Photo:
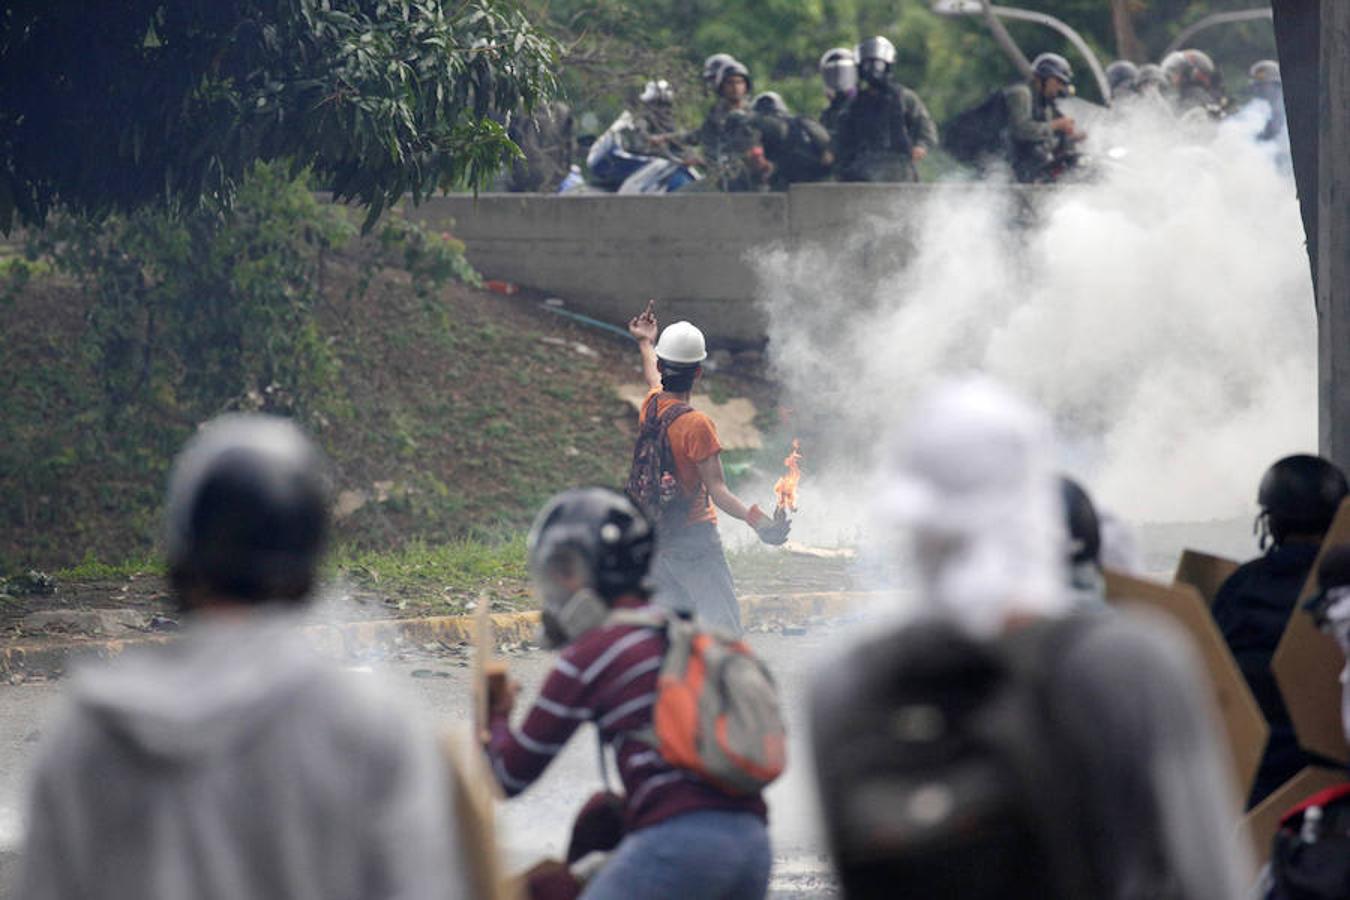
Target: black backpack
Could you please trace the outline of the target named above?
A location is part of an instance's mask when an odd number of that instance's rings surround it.
[[[787,182],[824,180],[831,170],[822,161],[822,157],[829,148],[831,143],[829,134],[821,124],[806,116],[795,116],[788,120],[787,136],[784,140],[782,170]]]
[[[974,641],[946,622],[917,623],[863,646],[856,662],[859,675],[844,697],[817,712],[817,758],[830,838],[845,896],[852,898],[931,897],[1001,900],[1061,900],[1105,896],[1083,846],[1083,817],[1066,782],[1077,769],[1072,754],[1056,742],[1047,689],[1053,663],[1094,618],[1074,618],[1030,624],[996,642]]]
[[[658,395],[649,399],[634,450],[633,459],[626,491],[631,498],[657,526],[671,523],[682,524],[692,507],[692,498],[686,497],[677,485],[673,457],[668,438],[668,430],[671,424],[682,415],[692,411],[692,407],[682,402],[673,403],[662,413],[658,415]]]
[[[1350,896],[1350,785],[1341,785],[1316,794],[1286,814],[1275,837],[1270,868],[1272,886],[1268,900],[1341,900]],[[1308,823],[1310,841],[1304,839],[1305,821],[1313,807],[1319,811],[1317,823]]]
[[[1007,102],[1004,91],[1000,89],[993,92],[977,105],[957,114],[945,124],[942,130],[942,147],[951,156],[959,162],[972,166],[980,167],[991,158],[1001,158],[1006,156],[1007,132],[1009,121]]]

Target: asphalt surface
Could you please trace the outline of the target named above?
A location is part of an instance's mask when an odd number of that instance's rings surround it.
[[[782,689],[791,736],[788,771],[769,791],[770,822],[775,858],[772,897],[833,897],[827,863],[821,853],[810,781],[810,765],[805,738],[805,689],[821,658],[839,638],[838,633],[817,628],[803,636],[751,634],[751,644],[772,669]],[[510,870],[524,869],[545,856],[562,856],[573,814],[601,784],[594,733],[587,728],[580,730],[542,778],[525,794],[500,806],[499,833]],[[61,694],[62,681],[0,686],[0,898],[9,898],[21,841],[24,774],[39,749],[43,725]],[[371,677],[382,678],[449,729],[466,729],[471,713],[470,671],[465,657],[451,653],[426,654],[371,665]],[[534,650],[505,654],[514,677],[522,683],[521,704],[529,703],[550,666],[551,654]]]

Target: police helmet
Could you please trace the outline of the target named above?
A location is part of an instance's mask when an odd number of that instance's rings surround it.
[[[1067,59],[1061,55],[1054,53],[1041,53],[1032,62],[1032,70],[1034,75],[1044,80],[1054,76],[1066,85],[1073,84],[1073,70]]]
[[[1139,75],[1139,69],[1134,63],[1127,60],[1116,60],[1107,67],[1105,72],[1111,96],[1115,97],[1121,93],[1133,90]]]
[[[1135,81],[1136,90],[1141,90],[1152,87],[1161,89],[1167,85],[1167,79],[1161,65],[1149,63],[1139,67],[1138,74]]]
[[[1089,496],[1083,487],[1072,478],[1063,475],[1060,479],[1061,497],[1064,511],[1066,528],[1069,539],[1069,560],[1072,564],[1099,563],[1101,551],[1101,533],[1099,517]]]
[[[859,66],[871,60],[879,60],[885,63],[888,68],[894,64],[896,59],[896,49],[892,42],[885,37],[879,35],[867,39],[857,46],[856,57]]]
[[[737,60],[733,59],[720,67],[718,71],[715,86],[715,91],[720,94],[723,86],[728,78],[735,76],[743,77],[747,85],[747,91],[753,90],[753,82],[748,68]]]
[[[643,104],[672,104],[674,99],[674,90],[666,79],[658,79],[647,82],[639,98]]]
[[[600,486],[570,489],[552,498],[538,514],[527,539],[527,555],[530,572],[541,601],[545,644],[555,648],[570,643],[604,621],[616,598],[626,594],[646,594],[645,582],[655,547],[655,535],[650,521],[627,495]]]
[[[1254,63],[1249,70],[1249,78],[1254,83],[1281,83],[1282,80],[1278,61],[1266,59]]]
[[[166,555],[170,576],[183,604],[190,605],[196,591],[244,602],[295,601],[310,593],[327,535],[329,489],[326,463],[318,450],[294,423],[274,416],[233,414],[220,417],[205,425],[177,457],[170,477],[166,507]]]
[[[1170,83],[1177,86],[1200,81],[1210,82],[1218,79],[1218,70],[1210,56],[1202,51],[1195,49],[1184,49],[1168,54],[1161,63],[1162,71]]]
[[[1342,501],[1350,491],[1345,476],[1337,466],[1322,457],[1306,454],[1298,454],[1283,458],[1271,466],[1262,478],[1258,493],[1258,502],[1262,511],[1258,519],[1258,529],[1267,528],[1277,544],[1290,534],[1323,534],[1330,525]]]
[[[715,90],[719,82],[720,71],[722,67],[728,63],[735,62],[734,57],[727,53],[716,53],[706,58],[704,62],[701,77],[703,81],[709,90]]]
[[[820,72],[825,87],[832,97],[836,93],[851,91],[857,87],[858,75],[858,65],[852,49],[840,47],[826,52],[821,59]]]
[[[766,115],[780,115],[785,116],[789,115],[789,110],[781,95],[773,91],[766,91],[757,95],[752,102],[752,108],[754,112]]]

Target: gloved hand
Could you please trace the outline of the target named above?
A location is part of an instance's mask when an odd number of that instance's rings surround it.
[[[780,509],[776,511],[774,517],[768,517],[757,504],[750,508],[747,521],[756,531],[761,541],[766,544],[776,546],[784,544],[787,540],[792,523],[787,519],[785,511]]]

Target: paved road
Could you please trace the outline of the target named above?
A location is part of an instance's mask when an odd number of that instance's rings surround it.
[[[815,661],[838,638],[820,633],[799,637],[761,634],[751,636],[751,643],[773,669],[783,689],[792,736],[789,771],[769,791],[771,827],[775,851],[774,897],[819,897],[832,895],[818,837],[809,780],[810,765],[804,740],[803,690],[815,668]],[[594,733],[580,731],[543,777],[528,793],[502,806],[500,821],[504,850],[512,868],[523,867],[545,855],[561,855],[572,816],[584,800],[600,786]],[[21,830],[19,820],[24,772],[37,750],[43,722],[61,693],[61,682],[0,687],[0,848],[0,896],[12,896],[4,887],[12,877]],[[373,676],[387,679],[448,727],[464,728],[470,714],[469,669],[454,655],[428,655],[374,665]],[[513,674],[525,687],[524,698],[530,698],[550,665],[550,654],[534,651],[509,656]]]

